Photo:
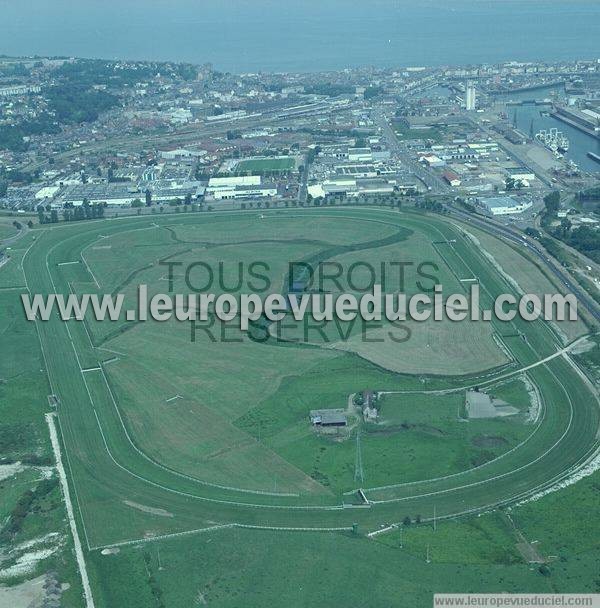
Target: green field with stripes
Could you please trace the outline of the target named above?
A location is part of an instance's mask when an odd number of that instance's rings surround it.
[[[510,507],[564,480],[586,464],[598,449],[599,408],[596,391],[569,352],[570,343],[583,340],[585,326],[565,331],[545,321],[408,322],[395,328],[411,335],[405,342],[385,339],[392,327],[327,323],[296,343],[303,329],[287,324],[279,341],[272,331],[259,340],[225,323],[192,333],[189,322],[94,321],[60,320],[55,313],[48,322],[35,322],[50,393],[56,397],[57,423],[80,533],[90,560],[99,573],[116,573],[120,556],[140,546],[148,570],[158,569],[155,547],[164,547],[165,554],[199,550],[209,537],[235,543],[277,545],[277,537],[304,561],[303,542],[331,553],[360,542],[370,559],[384,561],[397,532],[407,520],[451,526],[450,520]],[[493,253],[475,245],[470,230],[435,214],[355,208],[322,210],[209,213],[180,216],[125,218],[44,228],[18,256],[23,278],[7,273],[13,298],[25,289],[32,293],[124,293],[126,306],[135,307],[137,285],[147,284],[151,294],[168,291],[168,263],[173,264],[172,291],[184,292],[209,285],[212,292],[246,293],[253,278],[240,273],[239,262],[264,262],[265,293],[285,290],[290,262],[338,263],[345,268],[365,262],[379,269],[399,260],[406,266],[401,285],[397,273],[387,277],[385,291],[416,293],[424,276],[416,269],[425,261],[433,282],[443,283],[445,293],[466,293],[473,281],[480,286],[480,307],[489,309],[498,294],[526,292],[490,261]],[[519,410],[509,418],[467,420],[464,410],[465,390],[486,391]],[[336,434],[316,433],[308,418],[310,409],[339,408],[349,411],[349,426]],[[371,425],[352,413],[352,398],[366,389],[381,394],[380,420]],[[183,601],[194,602],[200,585],[193,578],[179,590]],[[522,584],[512,551],[505,554],[508,580]],[[416,560],[427,541],[416,535],[409,542]],[[240,605],[222,588],[214,605]],[[342,281],[339,291],[361,292],[360,286]],[[100,594],[107,607],[117,601],[105,587]],[[484,535],[507,524],[494,520]],[[223,269],[209,278],[205,267]],[[450,581],[453,568],[439,566]],[[244,549],[250,561],[257,547]],[[220,584],[200,593],[209,597]]]

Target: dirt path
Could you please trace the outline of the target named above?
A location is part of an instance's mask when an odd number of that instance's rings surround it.
[[[63,466],[56,426],[55,421],[55,416],[52,412],[45,415],[48,424],[52,448],[55,456],[56,466],[65,502],[69,523],[73,537],[76,559],[82,582],[86,604],[86,608],[95,608],[90,584],[86,567],[83,550],[76,525],[74,513],[69,491],[66,474]]]

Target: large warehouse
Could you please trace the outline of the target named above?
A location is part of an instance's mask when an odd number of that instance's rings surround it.
[[[517,200],[509,196],[499,196],[495,197],[492,197],[480,199],[478,201],[487,211],[493,215],[508,215],[522,212],[532,207],[532,202],[527,199],[521,199]]]
[[[132,183],[125,183],[77,184],[68,186],[59,193],[53,204],[56,207],[62,207],[68,204],[76,207],[82,205],[85,199],[91,204],[105,204],[110,207],[121,207],[130,206],[136,199],[145,200],[145,189],[139,187]],[[153,203],[167,202],[178,198],[182,200],[189,194],[195,202],[204,195],[204,188],[200,181],[186,181],[178,182],[166,180],[157,180],[148,184],[147,188],[151,191]]]
[[[236,176],[211,178],[206,189],[206,195],[216,200],[275,197],[277,194],[277,187],[273,184],[262,184],[262,180],[261,176],[255,175],[249,176]]]

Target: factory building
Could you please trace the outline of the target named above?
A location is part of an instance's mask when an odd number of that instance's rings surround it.
[[[199,158],[207,154],[207,150],[195,150],[180,148],[176,148],[178,149],[164,150],[160,151],[161,158],[166,160],[170,160],[189,159]]]
[[[523,199],[517,200],[509,196],[499,196],[480,199],[478,201],[488,212],[495,216],[504,215],[508,215],[522,212],[532,207],[532,201]]]
[[[507,172],[512,179],[519,181],[528,183],[536,179],[535,173],[525,168],[515,168],[513,169],[508,169]]]
[[[71,185],[64,188],[55,201],[59,207],[70,206],[76,207],[82,205],[85,199],[91,204],[105,204],[110,207],[124,207],[129,206],[137,199],[144,201],[145,197],[145,190],[130,182],[131,183],[118,183],[96,184],[92,183]],[[199,200],[204,195],[204,188],[199,181],[180,182],[182,183],[161,180],[151,183],[148,187],[152,195],[152,202],[157,203],[170,201],[176,199],[184,200],[189,195],[194,200]]]
[[[372,152],[370,148],[349,148],[347,157],[350,162],[368,162],[372,161]]]
[[[215,178],[211,178],[206,189],[206,196],[216,200],[223,200],[253,198],[264,198],[277,196],[278,191],[276,185],[272,184],[262,184],[262,180],[261,176],[255,175],[249,176],[236,176]]]
[[[426,164],[430,167],[434,168],[438,167],[442,167],[446,165],[446,162],[435,154],[424,154],[420,159],[420,161]]]
[[[314,198],[322,198],[339,195],[351,198],[367,195],[382,195],[391,194],[396,191],[404,193],[413,192],[417,192],[417,185],[412,181],[406,181],[402,176],[398,176],[370,178],[358,178],[346,176],[342,177],[336,176],[322,182],[308,186],[308,193]]]
[[[443,179],[452,187],[457,187],[461,185],[461,179],[457,174],[452,171],[448,170],[442,174]]]

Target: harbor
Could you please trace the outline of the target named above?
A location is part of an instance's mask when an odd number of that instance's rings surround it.
[[[560,121],[550,114],[552,108],[550,104],[543,106],[526,104],[524,105],[507,107],[509,121],[521,132],[533,138],[541,131],[558,130],[569,141],[568,150],[564,150],[564,158],[573,162],[581,169],[588,172],[600,172],[600,163],[588,154],[600,155],[600,140],[566,123]]]

